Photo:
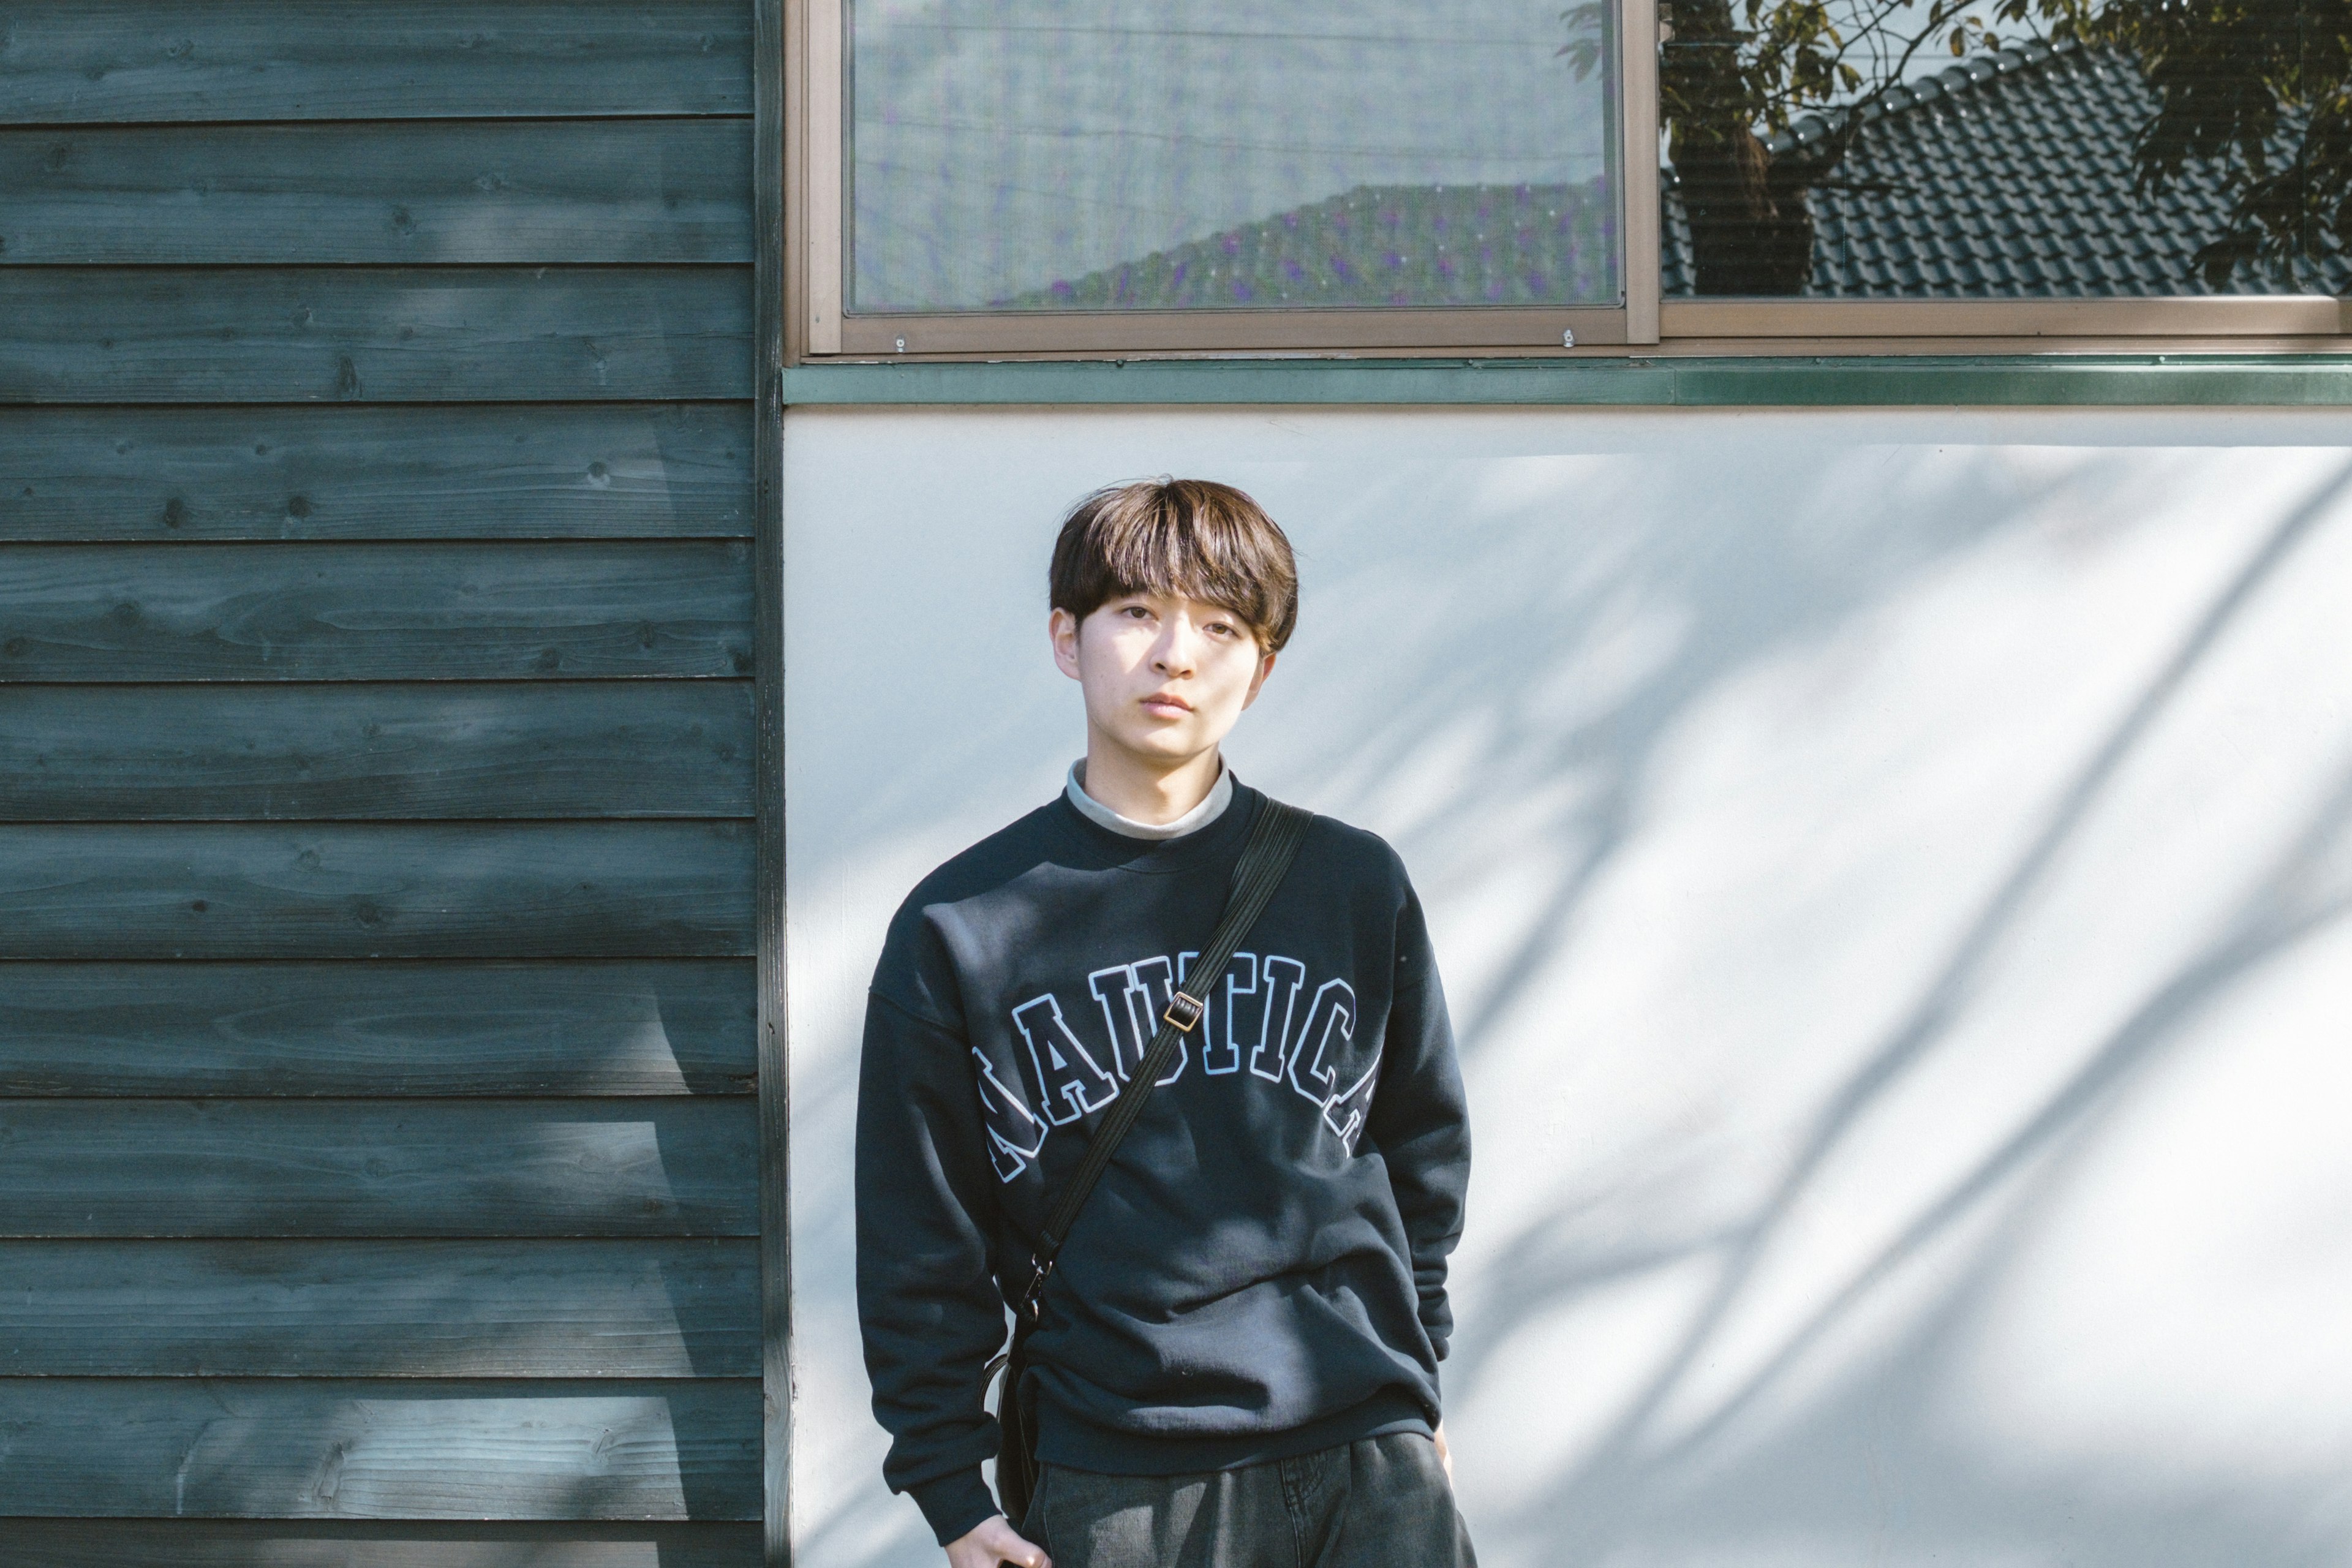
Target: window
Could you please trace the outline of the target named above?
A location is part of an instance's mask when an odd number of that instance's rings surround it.
[[[1607,5],[1547,0],[811,0],[808,329],[811,349],[864,353],[967,350],[1346,347],[1362,344],[1528,347],[1627,341],[1628,270],[1653,271],[1654,184],[1647,159],[1633,181],[1625,166],[1620,26]],[[1628,188],[1637,188],[1645,244],[1628,255]]]
[[[2115,346],[2336,347],[2352,210],[2352,37],[2332,37],[2313,0],[2252,10],[2211,0],[803,0],[799,337],[811,355],[1307,352],[1771,351],[1810,338],[1849,348]]]

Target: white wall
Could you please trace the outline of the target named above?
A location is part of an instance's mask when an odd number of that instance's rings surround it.
[[[911,1504],[882,1491],[851,1300],[850,1127],[862,994],[888,910],[928,867],[1049,795],[1082,735],[1076,697],[1045,657],[1044,561],[1060,509],[1099,481],[1164,470],[1233,479],[1265,501],[1299,546],[1306,586],[1299,637],[1229,751],[1249,781],[1389,836],[1429,900],[1465,1061],[1478,1147],[1445,1389],[1465,1506],[1489,1568],[2052,1564],[2124,1568],[2352,1563],[2352,423],[2271,413],[808,410],[786,424],[790,962],[797,1403],[793,1509],[803,1568],[940,1562]]]

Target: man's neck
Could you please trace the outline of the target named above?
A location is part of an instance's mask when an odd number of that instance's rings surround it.
[[[1114,747],[1105,746],[1090,736],[1083,775],[1084,793],[1125,818],[1146,825],[1164,826],[1199,806],[1215,785],[1223,767],[1216,748],[1167,769],[1157,768]]]

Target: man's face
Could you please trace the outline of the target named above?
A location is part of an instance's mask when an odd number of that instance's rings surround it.
[[[1242,620],[1223,607],[1181,596],[1139,594],[1114,597],[1078,622],[1067,610],[1053,610],[1050,623],[1056,660],[1065,673],[1081,681],[1090,730],[1145,763],[1177,764],[1216,747],[1255,696],[1275,661]]]

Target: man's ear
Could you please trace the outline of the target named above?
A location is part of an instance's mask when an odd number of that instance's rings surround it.
[[[1267,653],[1262,657],[1244,700],[1243,706],[1244,710],[1255,702],[1261,689],[1274,669],[1277,655],[1274,653]]]
[[[1082,679],[1078,659],[1079,621],[1067,608],[1055,607],[1049,613],[1048,630],[1056,665],[1065,675],[1074,679]]]

